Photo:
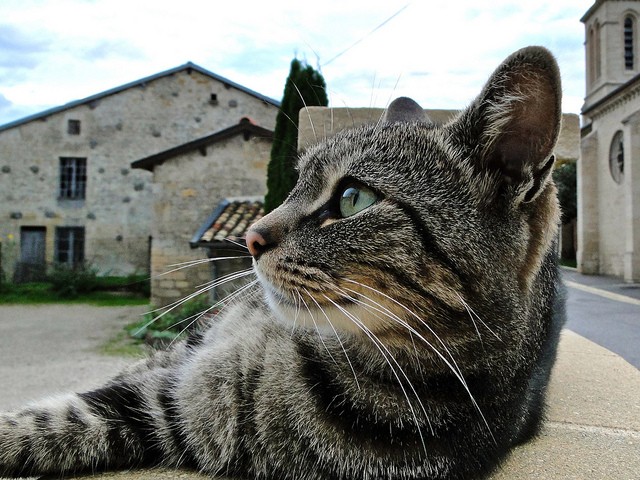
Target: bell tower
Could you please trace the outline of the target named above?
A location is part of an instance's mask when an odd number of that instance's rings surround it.
[[[578,216],[578,240],[577,263],[580,272],[617,276],[628,282],[640,282],[640,47],[640,0],[597,0],[581,19],[585,26],[586,74],[586,96],[582,111],[583,126],[581,130],[581,157],[577,164]]]
[[[585,26],[586,82],[586,95],[583,110],[591,106],[640,73],[640,52],[638,47],[640,43],[640,35],[638,23],[640,19],[640,0],[597,0],[581,19]]]

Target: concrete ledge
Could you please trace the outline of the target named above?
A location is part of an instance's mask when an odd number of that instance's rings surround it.
[[[498,480],[527,479],[548,479],[631,480],[637,478],[640,470],[640,371],[618,356],[566,329],[562,335],[557,363],[554,369],[549,390],[547,423],[540,436],[532,442],[515,449],[501,470],[491,478]]]
[[[574,480],[578,479],[601,480],[637,480],[640,466],[640,371],[618,356],[566,329],[561,338],[558,361],[554,369],[550,386],[548,420],[540,436],[532,442],[515,449],[503,466],[492,478],[496,480],[532,479]],[[192,472],[159,470],[148,470],[105,474],[82,478],[106,480],[137,480],[170,479],[200,480],[208,478]]]

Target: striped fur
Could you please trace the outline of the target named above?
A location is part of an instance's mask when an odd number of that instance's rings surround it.
[[[253,226],[247,238],[260,288],[237,298],[205,331],[135,365],[98,390],[51,399],[0,416],[0,476],[71,473],[156,465],[192,467],[213,475],[273,479],[435,479],[482,478],[498,466],[512,446],[536,434],[543,415],[544,395],[563,319],[563,304],[554,252],[559,210],[550,174],[560,123],[560,84],[556,63],[547,50],[531,46],[512,55],[497,69],[475,102],[447,125],[432,125],[410,99],[393,102],[383,122],[342,133],[310,149],[300,158],[300,180],[286,203]],[[344,213],[342,195],[354,210]]]

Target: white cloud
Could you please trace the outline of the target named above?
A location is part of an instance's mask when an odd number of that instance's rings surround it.
[[[542,3],[505,0],[412,1],[326,0],[318,4],[296,0],[227,2],[201,0],[161,1],[137,0],[3,0],[0,4],[0,26],[15,32],[10,45],[0,34],[0,57],[9,65],[26,58],[30,62],[19,69],[0,64],[0,93],[20,111],[63,104],[190,61],[271,97],[280,98],[291,58],[296,53],[315,66],[317,54],[321,65],[359,40],[348,52],[322,68],[335,106],[384,106],[393,96],[410,95],[429,108],[461,108],[474,97],[491,71],[513,50],[532,43],[548,46],[558,57],[565,80],[565,111],[579,112],[584,89],[583,32],[579,19],[588,7],[582,0],[548,0]],[[0,108],[0,124],[14,119],[15,112]],[[405,9],[376,32],[370,31],[407,5]],[[42,42],[31,42],[27,39],[47,39],[44,51]]]

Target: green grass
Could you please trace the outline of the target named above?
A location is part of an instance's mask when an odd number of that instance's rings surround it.
[[[100,347],[100,352],[107,355],[130,357],[141,357],[145,355],[146,344],[156,349],[186,336],[185,328],[187,324],[194,320],[204,311],[210,306],[205,297],[186,302],[181,308],[163,314],[159,311],[149,312],[141,320],[128,324],[116,335]]]
[[[52,290],[50,283],[40,282],[35,283],[15,284],[4,284],[0,285],[0,304],[41,304],[52,303],[75,304],[90,304],[98,306],[122,306],[145,305],[149,303],[149,298],[143,295],[137,293],[119,292],[104,290],[98,290],[80,295],[74,299],[63,298]]]
[[[131,337],[126,330],[123,330],[100,347],[99,351],[106,355],[124,357],[133,357],[137,358],[145,356],[145,349],[142,341]]]
[[[197,322],[203,312],[208,312],[210,309],[210,303],[206,296],[201,296],[185,302],[181,307],[169,311],[165,310],[161,310],[148,313],[141,320],[131,324],[126,327],[130,335],[134,338],[142,339],[148,336],[160,340],[173,340],[182,336]]]

